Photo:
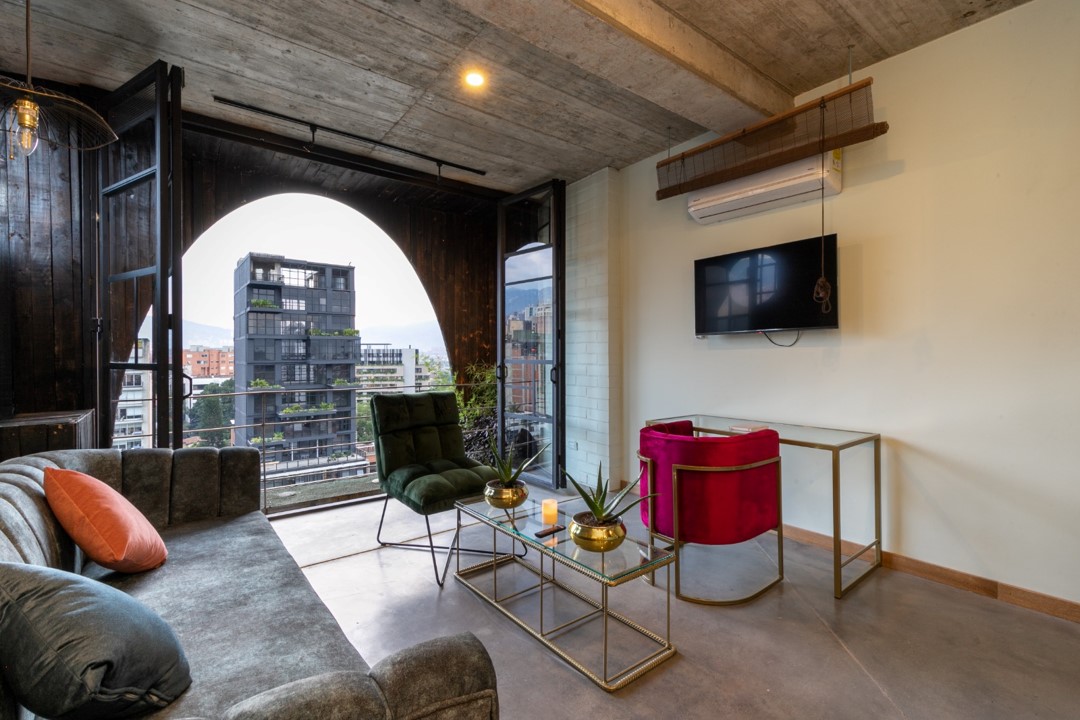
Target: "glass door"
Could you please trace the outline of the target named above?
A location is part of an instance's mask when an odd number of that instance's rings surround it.
[[[158,61],[104,99],[104,115],[120,139],[98,151],[98,228],[97,311],[99,387],[97,404],[101,447],[180,447],[182,435],[183,403],[181,290],[180,263],[182,252],[181,211],[180,107],[183,70]]]
[[[551,487],[563,487],[564,429],[564,400],[563,299],[565,182],[553,181],[502,201],[499,208],[498,327],[499,432],[503,452],[509,452],[518,464],[548,446],[539,460],[527,472],[529,481]]]

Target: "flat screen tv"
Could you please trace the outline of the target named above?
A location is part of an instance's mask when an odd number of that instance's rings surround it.
[[[695,329],[698,336],[717,334],[838,328],[837,238],[836,233],[770,246],[695,260]],[[823,269],[829,288],[819,284]]]

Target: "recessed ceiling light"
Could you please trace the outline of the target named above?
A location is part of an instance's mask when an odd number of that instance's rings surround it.
[[[471,87],[478,88],[484,85],[486,80],[484,75],[481,72],[473,70],[466,73],[464,80],[467,85]]]

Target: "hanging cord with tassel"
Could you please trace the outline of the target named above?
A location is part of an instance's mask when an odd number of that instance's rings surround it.
[[[825,119],[826,103],[823,99],[820,105],[819,155],[821,164],[820,183],[820,201],[821,223],[820,245],[821,265],[821,274],[814,286],[813,295],[814,301],[820,305],[822,314],[828,314],[832,308],[831,298],[832,288],[825,275],[825,219],[824,215],[825,179]]]

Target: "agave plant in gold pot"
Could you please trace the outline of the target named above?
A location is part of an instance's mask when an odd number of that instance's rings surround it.
[[[498,478],[487,482],[484,492],[485,501],[491,506],[502,509],[512,509],[524,503],[528,496],[528,487],[525,482],[520,479],[521,474],[544,453],[549,445],[544,445],[537,453],[523,462],[515,468],[513,459],[514,455],[514,448],[513,444],[505,457],[499,453],[494,437],[488,439],[494,463],[492,467],[498,473]]]
[[[609,500],[607,483],[602,479],[602,463],[598,469],[595,488],[586,488],[581,485],[568,473],[563,472],[584,501],[589,509],[575,514],[569,528],[569,536],[580,547],[591,552],[606,552],[614,549],[622,543],[626,536],[626,529],[620,518],[626,512],[653,495],[644,495],[619,510],[619,505],[630,491],[638,484],[640,477],[625,487]]]

